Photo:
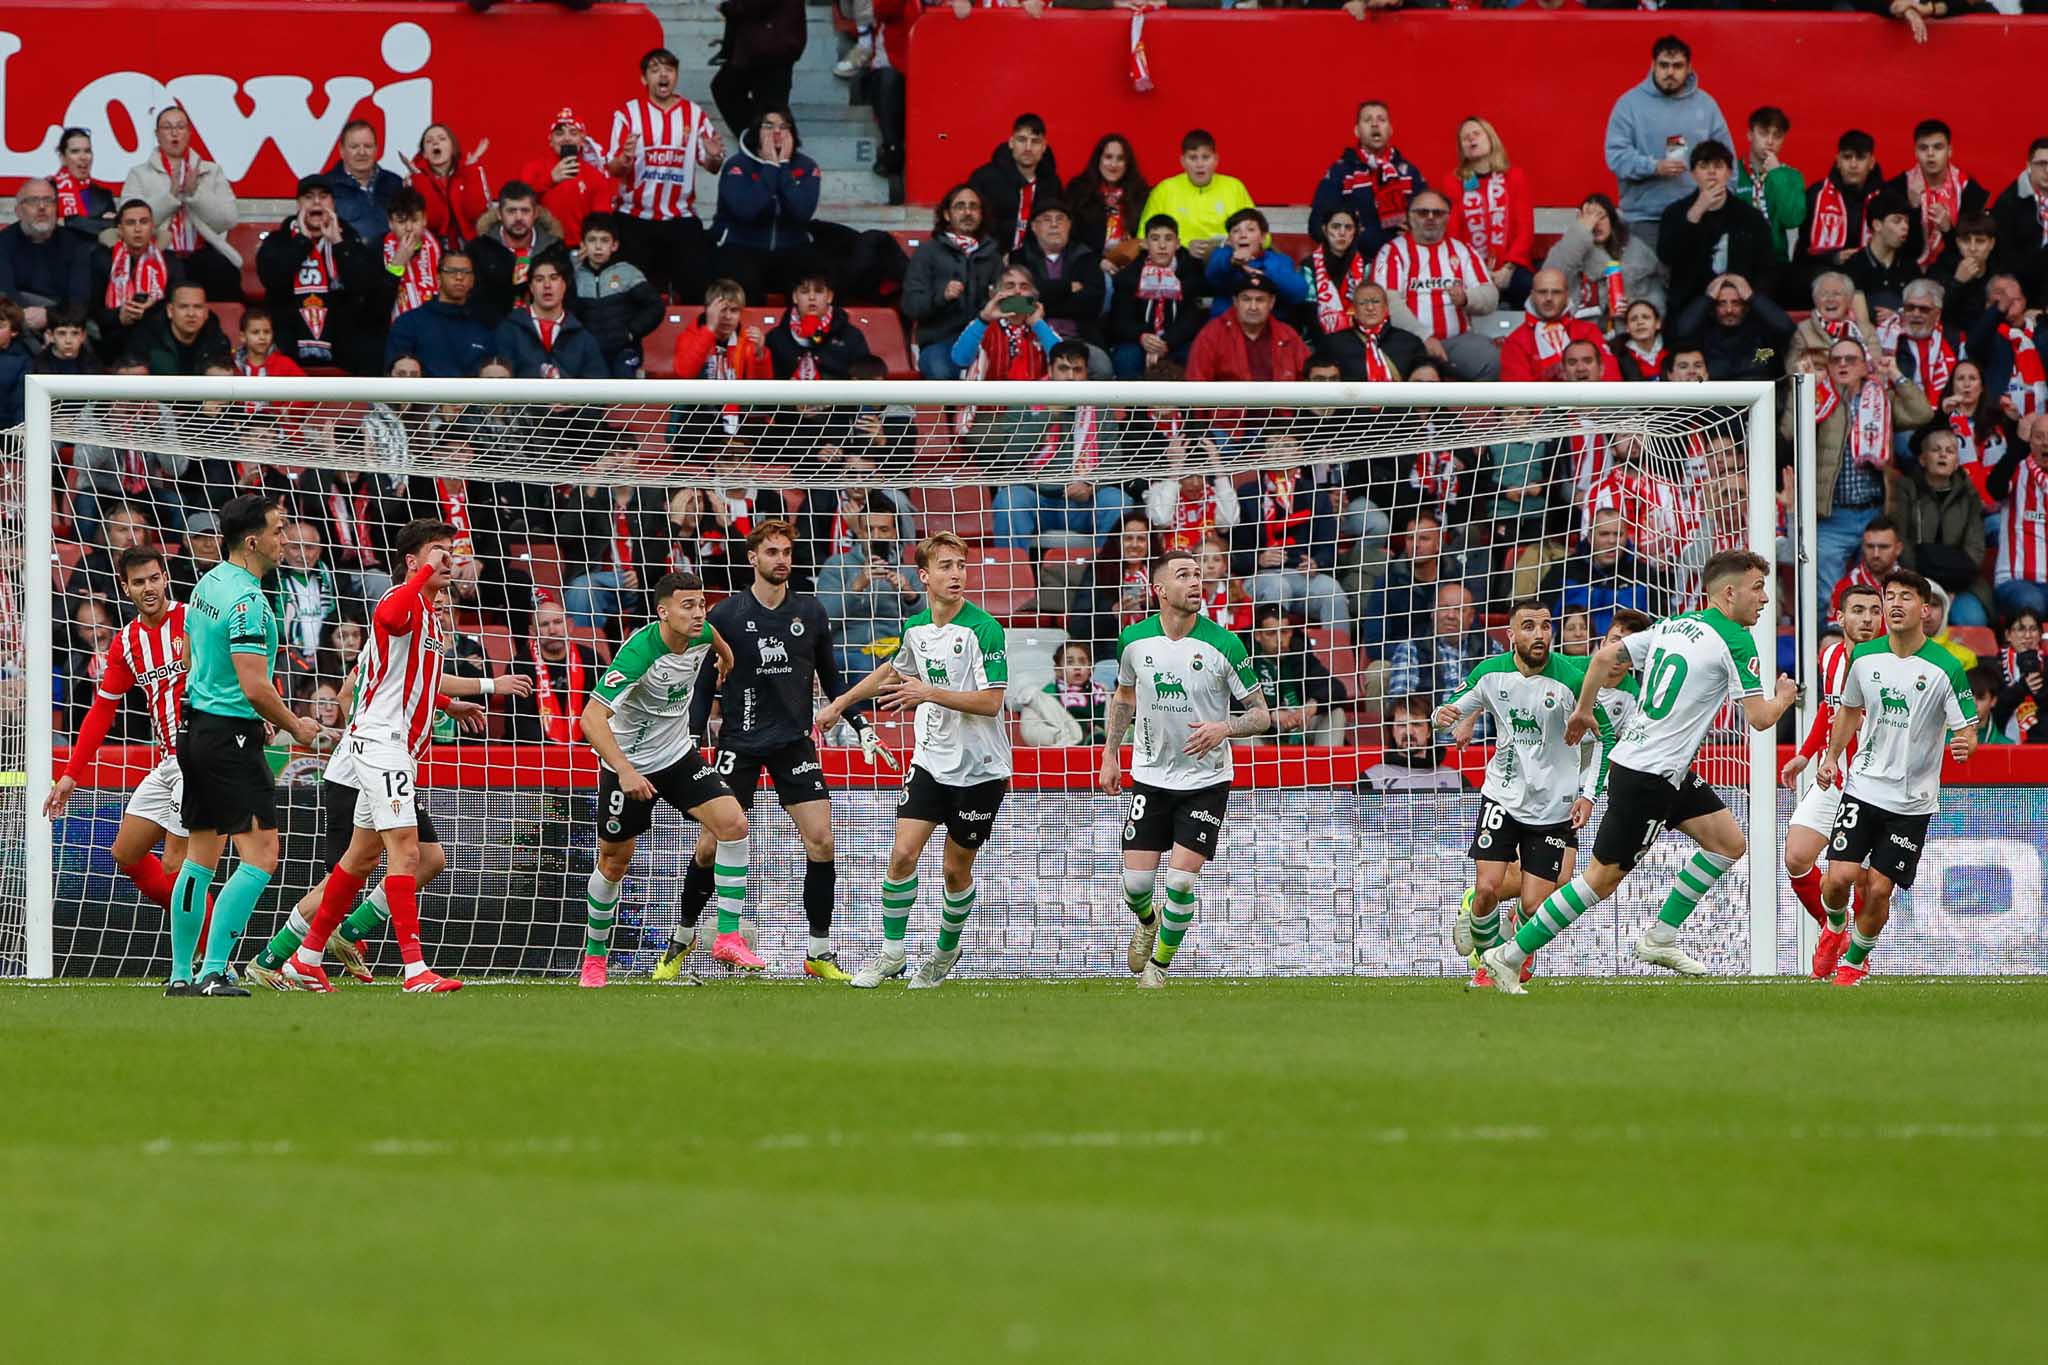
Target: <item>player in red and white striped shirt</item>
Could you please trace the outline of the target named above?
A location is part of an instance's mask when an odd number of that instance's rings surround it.
[[[1431,188],[1416,192],[1409,206],[1409,230],[1384,244],[1373,262],[1372,277],[1420,323],[1427,353],[1440,365],[1447,365],[1458,379],[1491,380],[1499,376],[1499,355],[1493,342],[1470,331],[1470,318],[1495,311],[1499,294],[1483,261],[1469,244],[1446,237],[1450,210],[1446,196]]]
[[[723,140],[705,110],[677,94],[679,60],[673,52],[660,47],[643,56],[640,68],[645,94],[614,112],[605,168],[621,183],[616,211],[623,231],[622,254],[645,272],[657,287],[686,302],[696,302],[710,278],[710,241],[695,211],[696,171],[700,168],[716,173],[726,156]]]
[[[172,601],[164,556],[154,548],[134,547],[121,553],[116,566],[122,588],[137,611],[137,618],[121,628],[110,647],[93,702],[75,740],[67,766],[45,801],[45,817],[60,817],[116,719],[125,696],[137,686],[143,687],[159,761],[133,792],[110,850],[115,864],[144,897],[168,911],[173,884],[164,862],[182,866],[188,831],[181,816],[183,778],[176,754],[187,677],[184,604]],[[166,853],[161,861],[153,851],[161,840]],[[205,943],[208,930],[203,928],[198,942]]]
[[[329,775],[343,768],[357,792],[353,835],[346,851],[328,875],[317,912],[300,947],[283,966],[283,975],[294,988],[331,991],[321,960],[329,937],[351,910],[381,855],[389,860],[383,884],[404,965],[404,991],[417,993],[459,990],[461,982],[435,974],[425,964],[420,943],[416,880],[420,861],[417,758],[431,734],[431,719],[443,684],[442,670],[446,639],[437,606],[453,575],[455,528],[444,522],[421,518],[405,525],[394,542],[394,556],[405,566],[406,580],[384,594],[374,609],[370,639],[359,662],[359,699]]]
[[[1886,632],[1880,589],[1856,582],[1843,588],[1836,614],[1844,638],[1824,645],[1819,658],[1820,698],[1813,725],[1797,753],[1784,764],[1780,774],[1783,785],[1795,788],[1799,776],[1827,746],[1851,654],[1855,647]],[[1820,902],[1821,871],[1816,864],[1832,833],[1841,798],[1840,787],[1815,784],[1804,794],[1789,821],[1784,847],[1784,863],[1796,896],[1811,917],[1825,929],[1825,915]],[[1826,975],[1817,968],[1821,957],[1817,950],[1814,976]],[[1851,738],[1849,755],[1853,755],[1855,740]]]
[[[2041,614],[2048,609],[2048,418],[2035,418],[2029,429],[2029,450],[2024,457],[1993,472],[1987,485],[1994,496],[2005,495],[2006,511],[1996,561],[1994,595],[2001,614],[2009,616],[2023,609]]]

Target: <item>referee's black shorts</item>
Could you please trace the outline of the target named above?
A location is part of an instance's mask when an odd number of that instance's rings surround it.
[[[265,754],[269,728],[259,719],[220,716],[188,709],[186,725],[178,740],[178,761],[185,780],[181,814],[189,832],[210,831],[231,837],[257,827],[275,830],[279,825],[274,777]]]

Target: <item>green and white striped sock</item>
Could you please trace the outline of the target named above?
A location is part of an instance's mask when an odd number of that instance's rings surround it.
[[[974,909],[978,891],[973,883],[957,893],[949,889],[945,891],[942,913],[942,924],[937,941],[939,951],[948,952],[958,947],[961,935]]]
[[[1153,907],[1155,874],[1151,871],[1126,869],[1123,874],[1122,896],[1125,907],[1143,926],[1153,923],[1155,913]]]
[[[1505,954],[1512,965],[1519,967],[1528,955],[1547,946],[1577,919],[1599,902],[1600,898],[1582,875],[1560,888],[1544,901],[1522,925],[1509,945]]]
[[[1659,921],[1673,928],[1681,927],[1696,909],[1700,900],[1711,891],[1714,885],[1734,864],[1734,859],[1700,849],[1696,851],[1681,869],[1659,914]]]
[[[1191,927],[1196,911],[1196,896],[1197,874],[1170,868],[1164,875],[1167,902],[1161,911],[1162,918],[1159,934],[1152,955],[1152,963],[1164,968],[1170,965]]]
[[[745,899],[750,851],[749,838],[744,836],[738,840],[717,842],[714,855],[714,875],[717,903],[717,927],[720,935],[738,932]]]
[[[602,958],[607,956],[622,884],[605,878],[600,870],[593,869],[587,882],[585,958]]]
[[[1474,950],[1482,953],[1498,945],[1502,922],[1500,909],[1497,905],[1483,915],[1474,915],[1471,920],[1471,930]]]
[[[891,882],[885,878],[882,884],[882,912],[884,937],[887,944],[897,945],[897,951],[902,952],[901,944],[906,937],[909,917],[917,899],[919,879],[914,875],[903,882]]]
[[[1866,936],[1859,927],[1852,927],[1850,931],[1850,943],[1844,953],[1843,959],[1849,966],[1862,967],[1876,945],[1877,939],[1876,934]]]

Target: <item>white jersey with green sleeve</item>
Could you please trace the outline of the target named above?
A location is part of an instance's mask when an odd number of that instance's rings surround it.
[[[1682,783],[1721,708],[1730,699],[1763,695],[1759,661],[1749,632],[1717,609],[1711,608],[1668,618],[1647,629],[1628,636],[1622,642],[1640,683],[1636,708],[1609,758],[1611,762],[1637,772],[1662,777],[1676,787]]]
[[[1887,636],[1857,646],[1850,659],[1840,697],[1842,706],[1865,709],[1855,754],[1848,763],[1843,785],[1843,795],[1900,815],[1930,815],[1938,811],[1941,773],[1949,732],[1976,722],[1979,714],[1959,659],[1939,644],[1927,640],[1914,655],[1900,656],[1892,650]]]
[[[1566,743],[1565,732],[1585,676],[1585,661],[1552,652],[1539,673],[1524,674],[1511,651],[1483,660],[1446,702],[1465,716],[1486,709],[1494,716],[1499,737],[1481,792],[1523,825],[1544,826],[1563,823],[1588,780],[1587,768],[1597,780],[1599,735],[1591,733],[1576,746]]]
[[[657,620],[640,628],[619,649],[592,689],[592,696],[611,710],[610,726],[624,756],[643,775],[671,767],[699,745],[690,723],[690,699],[711,653],[713,636],[708,623],[682,651],[670,649]]]
[[[1166,635],[1161,616],[1157,615],[1123,629],[1118,642],[1118,685],[1135,689],[1136,720],[1131,773],[1133,781],[1168,790],[1195,790],[1229,782],[1233,774],[1232,746],[1226,742],[1198,757],[1186,753],[1190,731],[1200,723],[1229,720],[1233,700],[1244,701],[1262,690],[1241,639],[1208,617],[1197,617],[1189,634],[1177,640]]]
[[[898,674],[923,680],[942,690],[974,692],[1007,685],[1006,637],[1002,625],[977,605],[965,601],[950,622],[937,624],[928,608],[904,622],[899,648],[891,663]],[[944,786],[964,787],[1012,776],[1010,743],[1003,715],[980,716],[925,702],[916,708],[914,764]]]
[[[1596,715],[1599,722],[1600,748],[1596,769],[1582,793],[1590,798],[1596,798],[1606,790],[1613,750],[1638,705],[1638,679],[1632,674],[1623,679],[1620,686],[1600,689],[1596,698]]]

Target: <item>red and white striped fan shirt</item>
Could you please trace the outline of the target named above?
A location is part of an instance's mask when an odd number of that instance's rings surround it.
[[[2048,470],[2031,456],[2021,460],[2014,474],[1996,566],[1996,582],[2019,581],[2048,584]]]
[[[703,140],[712,127],[708,114],[687,98],[665,111],[644,98],[631,101],[614,114],[607,159],[617,158],[628,135],[638,140],[630,174],[620,192],[620,211],[645,220],[662,221],[695,218],[696,169],[704,162]]]
[[[439,614],[423,595],[423,573],[383,594],[374,612],[371,632],[359,664],[362,679],[360,700],[351,719],[348,737],[364,746],[357,751],[374,760],[393,762],[414,758],[429,738],[447,641]]]
[[[1373,264],[1373,278],[1391,293],[1399,294],[1407,307],[1436,339],[1448,339],[1469,329],[1466,311],[1451,302],[1451,289],[1459,284],[1469,289],[1489,283],[1489,274],[1471,245],[1449,238],[1431,247],[1416,243],[1403,233],[1382,246]]]
[[[1699,509],[1687,492],[1632,465],[1616,465],[1595,481],[1584,505],[1584,534],[1590,537],[1594,520],[1611,509],[1620,512],[1627,537],[1637,554],[1656,563],[1675,563],[1700,532]]]
[[[185,605],[174,602],[163,620],[151,628],[139,618],[120,628],[108,652],[106,664],[97,684],[97,696],[116,703],[137,685],[143,687],[155,742],[165,757],[174,754],[188,677],[185,649]]]

